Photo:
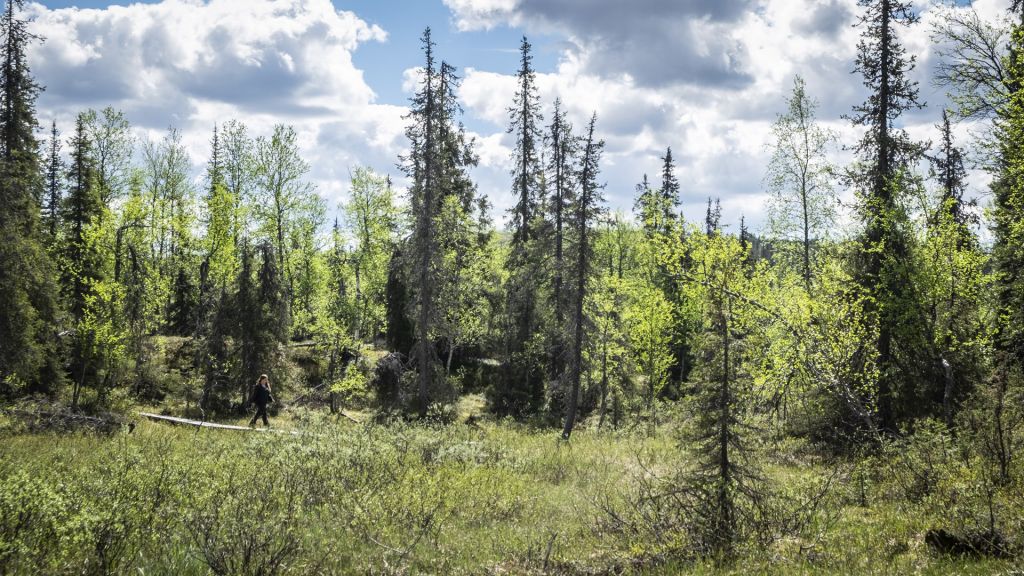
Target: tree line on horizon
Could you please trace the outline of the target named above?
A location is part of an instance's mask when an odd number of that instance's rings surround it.
[[[566,440],[585,416],[598,428],[640,424],[654,435],[663,412],[682,402],[697,407],[691,441],[699,447],[706,518],[714,549],[728,551],[759,476],[747,466],[760,421],[847,451],[905,432],[928,418],[971,438],[1004,483],[1019,448],[1024,411],[1024,77],[1024,5],[1015,1],[1003,27],[982,21],[970,11],[949,11],[932,33],[945,59],[935,78],[950,90],[954,107],[936,118],[941,136],[935,143],[914,142],[899,125],[903,113],[923,107],[898,31],[918,24],[910,3],[897,0],[859,0],[861,41],[854,66],[870,96],[847,116],[862,133],[853,163],[839,167],[829,160],[839,137],[817,122],[815,101],[799,76],[772,129],[773,153],[764,179],[770,195],[769,222],[762,234],[723,231],[720,204],[709,198],[704,222],[687,222],[679,209],[683,189],[668,147],[658,176],[638,183],[632,218],[604,206],[598,117],[573,127],[559,99],[544,118],[529,43],[524,37],[507,129],[514,139],[508,230],[495,230],[488,200],[473,183],[474,143],[462,127],[456,68],[437,57],[428,27],[422,38],[424,65],[405,120],[409,148],[398,164],[410,183],[401,206],[389,178],[361,167],[353,171],[350,195],[325,239],[325,204],[310,184],[293,128],[278,124],[271,135],[253,137],[242,122],[227,120],[214,129],[203,185],[193,185],[189,158],[173,128],[162,141],[137,143],[123,114],[111,108],[81,112],[66,139],[53,122],[46,140],[37,139],[36,85],[25,54],[34,38],[20,15],[22,0],[8,0],[3,18],[0,109],[0,393],[7,400],[39,395],[97,411],[120,399],[160,401],[169,375],[159,372],[157,336],[184,339],[191,369],[176,376],[208,413],[229,413],[243,404],[249,382],[263,372],[297,392],[305,390],[285,361],[288,342],[311,341],[332,403],[372,388],[378,408],[415,418],[442,417],[484,359],[496,359],[502,368],[482,385],[493,414],[559,426]],[[966,199],[965,154],[953,137],[953,124],[961,119],[988,120],[992,203],[984,212]],[[849,239],[836,236],[839,189],[853,189],[855,232]],[[387,349],[399,367],[395,380],[356,360],[373,345]],[[991,247],[978,240],[982,225],[991,229]]]

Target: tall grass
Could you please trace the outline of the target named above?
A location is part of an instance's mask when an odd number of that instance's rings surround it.
[[[943,512],[933,501],[910,506],[885,474],[868,474],[869,507],[862,506],[855,466],[827,466],[798,444],[781,445],[766,457],[766,467],[775,483],[800,496],[832,475],[835,481],[827,502],[797,536],[779,539],[767,547],[748,546],[732,564],[668,554],[632,511],[650,483],[670,478],[688,465],[688,456],[670,433],[652,439],[641,433],[581,431],[567,444],[554,433],[505,422],[450,426],[354,424],[302,413],[298,435],[176,428],[149,422],[113,435],[17,435],[4,438],[0,458],[0,574],[308,574],[665,573],[997,573],[1013,566],[1012,560],[957,559],[933,554],[922,541],[924,531],[940,522]],[[630,517],[617,525],[609,515],[611,509]]]

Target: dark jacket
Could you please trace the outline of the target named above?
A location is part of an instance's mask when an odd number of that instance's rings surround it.
[[[264,406],[273,400],[271,392],[268,388],[258,384],[257,383],[254,387],[251,398],[251,402],[255,404]]]

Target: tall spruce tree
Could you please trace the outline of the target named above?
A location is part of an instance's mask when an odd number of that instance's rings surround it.
[[[92,144],[87,131],[88,116],[83,112],[77,116],[75,133],[71,141],[71,160],[67,177],[69,186],[63,211],[64,239],[63,282],[74,328],[71,345],[70,374],[73,383],[72,406],[78,405],[82,389],[95,383],[98,372],[98,357],[102,352],[96,349],[93,333],[85,328],[86,317],[95,285],[103,279],[103,258],[93,238],[94,230],[99,224],[105,210],[95,178],[95,160],[93,156]]]
[[[855,263],[855,278],[871,303],[869,313],[877,327],[876,347],[878,372],[876,398],[879,426],[886,430],[895,430],[898,420],[911,410],[925,408],[928,404],[917,391],[928,388],[917,384],[928,380],[935,365],[930,359],[918,366],[913,365],[921,360],[914,347],[920,345],[923,332],[922,318],[917,313],[910,278],[910,242],[907,231],[907,218],[899,198],[910,180],[911,163],[920,155],[920,149],[895,122],[903,112],[920,107],[917,84],[910,77],[915,58],[907,55],[897,36],[897,28],[909,26],[919,20],[908,2],[897,0],[860,0],[859,5],[865,9],[857,25],[862,29],[855,69],[861,76],[871,96],[862,104],[854,107],[850,120],[856,126],[865,127],[865,134],[856,148],[861,161],[853,174],[860,196],[860,214],[865,226]]]
[[[543,120],[540,110],[540,100],[536,83],[536,75],[532,65],[531,45],[524,35],[520,48],[520,68],[517,74],[517,88],[512,105],[508,110],[510,121],[508,133],[515,135],[515,146],[512,153],[514,166],[511,172],[513,179],[513,190],[516,200],[511,220],[513,259],[519,253],[519,258],[526,257],[528,243],[535,235],[535,219],[539,198],[540,175],[542,168],[539,157],[542,140],[540,124]]]
[[[255,283],[254,258],[254,249],[244,240],[239,247],[239,266],[233,303],[237,317],[233,336],[236,342],[238,360],[235,382],[239,384],[239,407],[243,407],[248,402],[250,387],[256,376],[263,373],[264,347],[262,316],[257,287]]]
[[[589,122],[578,175],[579,181],[579,195],[573,208],[572,223],[574,231],[574,253],[572,307],[572,338],[567,383],[570,388],[562,437],[568,441],[576,423],[583,366],[583,337],[585,329],[584,302],[587,295],[587,287],[592,268],[593,228],[600,214],[603,199],[601,192],[602,186],[598,184],[599,166],[604,140],[595,140],[594,134],[597,116],[594,112]]]
[[[435,45],[428,27],[421,38],[425,60],[418,91],[412,98],[408,117],[410,124],[405,131],[412,147],[403,167],[412,182],[410,192],[410,206],[414,218],[410,250],[411,269],[410,285],[414,287],[413,299],[415,330],[414,356],[417,370],[417,397],[419,413],[424,416],[427,412],[435,358],[431,329],[435,314],[434,288],[436,283],[437,261],[434,222],[439,203],[436,198],[440,179],[438,161],[439,81],[434,54]]]
[[[532,67],[531,45],[524,36],[520,49],[520,68],[517,75],[517,89],[512,106],[508,110],[510,121],[508,132],[515,135],[515,146],[512,153],[513,167],[511,172],[516,203],[512,209],[510,254],[505,264],[510,276],[507,286],[507,306],[509,325],[505,340],[506,369],[491,400],[493,409],[500,413],[522,416],[537,409],[543,399],[543,359],[534,336],[538,333],[538,290],[541,280],[541,267],[537,231],[543,167],[540,161],[540,151],[543,138],[539,127],[543,119],[540,112],[535,73]]]
[[[415,330],[415,344],[413,350],[417,372],[416,410],[421,417],[426,415],[432,400],[432,392],[436,384],[437,357],[434,342],[439,326],[438,288],[445,282],[457,281],[459,270],[446,266],[442,256],[454,246],[442,245],[437,231],[447,203],[455,202],[462,216],[471,213],[475,197],[475,188],[466,170],[477,161],[461,124],[456,121],[461,111],[455,95],[459,82],[453,67],[442,61],[438,67],[434,54],[435,45],[428,27],[421,38],[425,59],[418,90],[412,97],[406,134],[410,142],[410,153],[403,158],[402,168],[412,181],[409,192],[412,229],[407,256],[410,267],[409,287],[413,290],[412,301]],[[449,240],[462,241],[449,236]]]
[[[546,141],[549,149],[547,170],[550,175],[545,179],[551,185],[550,200],[546,202],[548,213],[546,217],[550,221],[552,262],[551,267],[551,307],[553,311],[553,325],[550,330],[549,377],[564,378],[566,347],[565,343],[566,319],[569,303],[565,279],[566,259],[566,240],[570,208],[575,201],[576,181],[574,177],[579,149],[579,138],[573,134],[572,128],[561,105],[560,99],[556,99],[551,123],[547,130]]]
[[[19,17],[23,7],[23,0],[8,0],[0,24],[0,159],[0,294],[0,391],[14,392],[17,387],[28,386],[29,391],[53,393],[61,380],[57,333],[58,310],[54,267],[45,249],[40,227],[38,198],[41,190],[41,162],[34,133],[36,127],[35,100],[41,89],[31,75],[26,56],[28,45],[39,38],[28,32],[27,21]]]
[[[77,116],[75,133],[71,141],[70,162],[67,179],[69,185],[63,211],[64,235],[64,284],[73,321],[81,321],[85,312],[86,302],[91,284],[99,278],[101,256],[88,237],[89,228],[99,222],[105,207],[100,196],[95,177],[95,160],[93,156],[92,144],[87,132],[87,117],[84,113]]]

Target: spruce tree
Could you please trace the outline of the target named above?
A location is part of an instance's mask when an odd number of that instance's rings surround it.
[[[648,237],[656,235],[670,236],[677,230],[678,218],[677,212],[680,200],[680,185],[675,172],[675,166],[670,146],[661,158],[662,164],[662,170],[661,174],[662,182],[661,188],[653,189],[648,181],[648,177],[645,173],[642,180],[636,187],[637,196],[634,203],[634,211],[637,215],[644,230]]]
[[[234,337],[238,356],[237,372],[234,379],[239,385],[239,406],[243,407],[248,400],[252,382],[265,370],[263,363],[263,338],[262,311],[255,282],[254,259],[254,249],[244,240],[239,246],[239,269],[233,301],[236,317]]]
[[[65,166],[61,155],[62,143],[55,119],[51,124],[50,138],[47,144],[47,154],[45,164],[45,189],[43,197],[43,221],[45,226],[49,244],[53,246],[58,237],[60,204],[62,200]]]
[[[7,0],[0,24],[0,157],[0,292],[0,393],[28,385],[28,391],[53,393],[61,380],[57,333],[58,310],[54,267],[45,249],[39,221],[40,208],[38,199],[42,189],[41,164],[34,132],[36,128],[35,101],[40,89],[34,80],[28,65],[26,52],[29,44],[38,39],[28,31],[27,21],[19,17],[23,7],[23,0]]]
[[[406,134],[410,142],[410,153],[403,158],[402,168],[413,182],[409,190],[412,227],[408,251],[410,274],[407,286],[411,287],[415,335],[414,355],[417,372],[416,410],[421,417],[425,416],[433,398],[436,381],[437,358],[434,339],[441,329],[438,297],[443,283],[457,282],[461,272],[457,258],[454,264],[444,258],[445,254],[458,248],[450,242],[463,243],[466,239],[457,235],[446,234],[446,243],[442,244],[438,231],[439,226],[454,226],[441,220],[442,214],[459,214],[461,219],[472,213],[476,197],[475,186],[468,176],[467,168],[478,162],[463,126],[456,120],[461,111],[455,95],[460,82],[454,68],[444,61],[437,65],[434,53],[435,46],[428,27],[421,38],[425,59],[418,90],[412,97]]]
[[[763,479],[754,469],[744,432],[750,429],[747,416],[754,398],[751,393],[753,381],[746,367],[752,351],[746,340],[750,326],[752,309],[744,295],[748,276],[744,265],[745,249],[737,238],[716,232],[703,238],[694,237],[696,257],[702,264],[692,290],[700,299],[703,311],[695,341],[697,364],[695,371],[699,384],[695,396],[697,422],[693,429],[698,464],[690,481],[695,485],[700,502],[695,521],[697,542],[700,554],[727,558],[733,555],[735,545],[742,537],[743,525],[765,520],[762,515],[754,512],[760,500]]]
[[[646,235],[650,237],[659,232],[662,228],[662,213],[660,205],[660,196],[659,191],[652,189],[647,174],[644,174],[640,183],[636,184],[636,198],[634,202],[634,211]]]
[[[267,373],[273,381],[277,381],[281,364],[280,347],[286,340],[289,322],[286,290],[282,275],[277,267],[277,251],[271,242],[265,240],[254,249],[244,241],[241,246],[237,289],[233,301],[233,309],[236,316],[234,339],[237,344],[238,356],[237,373],[234,380],[240,383],[241,403],[246,402],[252,384],[260,374]],[[213,351],[216,355],[219,344],[215,339],[211,342]],[[219,367],[211,365],[216,371],[210,376],[217,378],[216,372],[224,368],[222,363]]]
[[[574,252],[572,306],[572,338],[568,371],[566,382],[570,388],[562,437],[569,440],[576,422],[583,368],[583,336],[585,328],[584,304],[587,294],[587,286],[592,266],[593,228],[600,214],[603,199],[598,179],[600,158],[604,145],[603,140],[595,140],[594,134],[597,116],[594,112],[589,122],[578,175],[579,195],[573,208],[572,223],[574,231]]]
[[[662,182],[660,198],[662,229],[662,234],[671,234],[677,219],[677,212],[680,202],[680,185],[675,173],[675,166],[672,154],[671,147],[667,147],[665,155],[661,159],[663,164],[662,171]]]
[[[720,199],[716,198],[713,204],[710,196],[707,201],[705,219],[705,232],[708,237],[718,234],[721,230],[721,210]]]
[[[951,122],[948,111],[944,109],[941,123],[937,127],[940,132],[940,147],[939,154],[930,158],[934,174],[940,184],[941,196],[940,211],[945,218],[956,224],[958,235],[958,247],[965,247],[975,240],[969,226],[977,218],[972,216],[968,210],[973,204],[965,201],[966,181],[967,176],[964,164],[964,155],[954,142]]]
[[[507,307],[509,326],[505,336],[505,355],[508,369],[504,371],[491,400],[493,409],[500,413],[522,416],[537,409],[543,398],[543,365],[535,337],[538,331],[538,289],[541,278],[539,246],[537,241],[538,209],[543,168],[539,158],[542,139],[540,125],[542,121],[529,41],[524,37],[520,46],[521,64],[517,76],[517,89],[512,106],[508,109],[510,120],[508,132],[516,136],[512,157],[513,192],[517,200],[511,214],[511,244],[506,266],[510,276],[507,286]]]
[[[263,329],[268,335],[266,341],[267,353],[274,349],[278,343],[286,342],[288,335],[289,322],[286,290],[283,275],[276,265],[276,251],[269,242],[265,242],[258,247],[262,260],[259,275],[259,300],[261,311],[261,322]]]
[[[539,156],[542,139],[540,124],[543,120],[540,110],[539,96],[537,92],[536,75],[532,67],[531,45],[524,35],[520,48],[520,68],[517,74],[517,88],[512,105],[508,110],[510,121],[508,133],[515,135],[515,145],[512,155],[514,166],[512,170],[513,190],[516,200],[511,219],[513,258],[527,258],[528,242],[535,237],[534,222],[538,204],[541,167]]]
[[[96,383],[99,356],[103,352],[96,349],[92,333],[85,328],[86,316],[94,286],[104,279],[102,256],[91,236],[95,227],[99,224],[105,210],[95,180],[95,161],[87,131],[87,116],[83,113],[77,116],[75,134],[71,141],[71,160],[67,177],[69,186],[63,211],[64,239],[63,282],[74,328],[71,345],[70,374],[73,383],[72,406],[78,406],[81,390]]]
[[[415,343],[412,351],[417,369],[417,393],[418,409],[421,416],[426,414],[429,402],[429,392],[432,384],[435,358],[431,329],[435,319],[435,304],[434,288],[436,284],[437,260],[434,226],[439,203],[436,198],[439,186],[438,103],[439,82],[434,53],[435,46],[428,27],[421,38],[425,60],[418,92],[412,97],[406,134],[412,147],[403,167],[412,182],[410,193],[410,207],[414,218],[411,240],[411,264],[410,285],[414,287],[413,299],[415,330]]]
[[[550,158],[547,169],[550,175],[546,180],[551,184],[550,200],[546,203],[548,211],[547,218],[550,222],[552,250],[551,277],[551,307],[553,311],[553,325],[550,330],[549,377],[563,378],[565,371],[565,356],[567,348],[565,343],[566,319],[569,304],[568,291],[565,280],[566,260],[566,240],[570,208],[575,201],[576,181],[574,177],[579,149],[579,139],[575,136],[562,108],[560,99],[556,99],[551,123],[546,137]]]
[[[388,349],[407,355],[412,350],[415,342],[414,327],[409,312],[412,308],[410,295],[407,283],[405,255],[401,246],[395,246],[388,261],[387,278],[385,286],[385,304],[386,326],[385,339]],[[334,289],[339,290],[344,288],[344,284],[337,284]]]
[[[865,227],[855,261],[855,277],[861,290],[870,298],[869,313],[878,329],[874,344],[878,369],[876,400],[879,424],[882,429],[894,431],[898,421],[911,410],[926,407],[928,402],[917,391],[928,387],[916,385],[928,380],[936,364],[930,361],[916,367],[923,334],[922,318],[917,314],[910,277],[910,243],[907,232],[906,215],[899,200],[908,183],[911,164],[920,154],[920,149],[895,122],[903,112],[920,107],[917,84],[909,78],[915,59],[907,55],[897,36],[897,26],[909,26],[919,20],[908,2],[897,0],[860,0],[859,5],[865,9],[858,23],[862,30],[855,70],[863,76],[863,82],[870,92],[870,98],[853,109],[852,124],[865,127],[865,134],[856,149],[861,161],[853,176],[860,196],[860,213]]]
[[[71,141],[71,159],[67,175],[68,189],[63,211],[64,235],[64,282],[73,321],[81,321],[85,312],[86,302],[92,283],[100,279],[101,256],[88,237],[89,228],[98,223],[105,208],[100,196],[95,177],[95,161],[92,148],[92,143],[87,134],[86,117],[84,113],[77,116],[75,133]]]

